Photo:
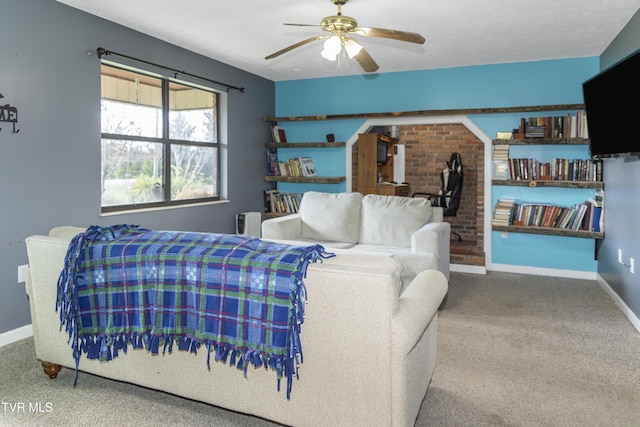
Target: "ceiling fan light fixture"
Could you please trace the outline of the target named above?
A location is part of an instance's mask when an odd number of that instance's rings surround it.
[[[424,44],[425,40],[423,36],[417,33],[390,29],[367,27],[359,27],[355,18],[343,15],[341,7],[346,4],[349,0],[330,0],[334,5],[338,6],[337,15],[327,16],[321,20],[320,27],[328,34],[311,37],[296,43],[265,57],[265,59],[272,59],[299,47],[315,41],[325,39],[324,48],[321,53],[322,57],[330,61],[337,61],[343,57],[356,60],[364,72],[370,73],[378,70],[379,66],[364,47],[357,40],[347,37],[353,35],[360,37],[374,37],[418,44]],[[307,27],[316,25],[287,23],[286,25]]]
[[[333,54],[325,49],[322,52],[321,50],[321,55],[326,59],[330,61],[336,61],[337,59],[337,54]]]
[[[340,37],[336,34],[332,34],[324,43],[324,48],[321,54],[323,57],[331,61],[336,61],[338,55],[342,49],[342,41]]]
[[[348,38],[350,39],[345,39],[344,44],[344,48],[350,59],[352,59],[362,50],[363,46],[355,40]]]

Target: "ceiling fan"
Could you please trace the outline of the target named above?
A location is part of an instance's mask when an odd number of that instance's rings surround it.
[[[365,27],[359,27],[355,18],[342,15],[341,7],[349,0],[330,0],[333,4],[338,6],[337,15],[325,17],[318,25],[329,34],[315,36],[301,41],[265,57],[267,61],[304,45],[318,40],[325,39],[324,48],[321,54],[324,58],[333,61],[337,60],[339,54],[344,50],[350,59],[355,59],[365,72],[374,72],[378,70],[379,66],[359,42],[349,36],[353,35],[386,38],[399,41],[422,44],[426,41],[420,34],[396,30]],[[283,25],[298,26],[318,26],[310,24],[294,24],[286,23]]]

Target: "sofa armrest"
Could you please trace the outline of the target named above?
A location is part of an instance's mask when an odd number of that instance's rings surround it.
[[[49,237],[55,237],[71,239],[78,234],[83,233],[88,229],[72,226],[60,226],[52,228],[49,232]]]
[[[285,216],[267,219],[262,222],[262,238],[266,239],[285,240],[292,240],[300,238],[302,235],[302,222],[300,214],[292,214]]]
[[[399,304],[398,311],[392,322],[392,346],[397,355],[406,355],[417,343],[436,314],[448,290],[448,282],[441,272],[434,270],[424,270],[416,276],[399,298]]]
[[[430,222],[412,234],[411,241],[411,252],[422,252],[433,253],[438,256],[438,269],[443,272],[447,280],[449,279],[450,249],[450,239],[451,227],[449,223],[445,222]]]
[[[393,362],[391,372],[394,389],[392,400],[392,408],[405,408],[401,411],[394,411],[393,426],[412,426],[419,411],[426,391],[420,384],[428,385],[437,364],[438,310],[448,290],[448,282],[440,271],[426,270],[418,274],[399,298],[397,314],[393,318],[391,324],[391,349]]]

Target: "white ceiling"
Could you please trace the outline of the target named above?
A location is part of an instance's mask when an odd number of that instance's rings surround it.
[[[372,37],[356,37],[380,66],[378,73],[591,56],[599,56],[640,7],[640,0],[350,0],[342,9],[342,14],[355,18],[360,26],[418,32],[426,38],[426,44],[420,45]],[[319,24],[322,18],[337,14],[337,7],[327,0],[113,0],[57,0],[60,2],[274,81],[363,74],[355,61],[330,62],[320,57],[323,41],[315,41],[268,61],[263,57],[300,41],[326,32],[319,27],[291,27],[282,23]],[[123,54],[128,54],[119,47],[103,46]]]

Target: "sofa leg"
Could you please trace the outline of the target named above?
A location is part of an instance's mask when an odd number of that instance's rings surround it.
[[[43,361],[41,362],[43,369],[44,373],[51,379],[55,379],[60,371],[61,369],[61,365],[55,364],[48,362]]]

